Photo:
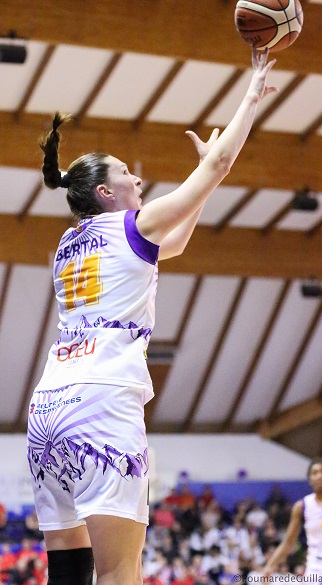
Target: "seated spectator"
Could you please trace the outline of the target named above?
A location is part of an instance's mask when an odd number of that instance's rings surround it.
[[[185,575],[185,565],[182,559],[178,556],[173,561],[171,567],[171,582],[172,582],[179,579],[184,575]]]
[[[189,544],[192,556],[197,555],[202,555],[204,554],[206,549],[204,541],[204,532],[201,527],[196,528],[191,534],[189,538]]]
[[[221,546],[221,552],[224,564],[229,565],[233,562],[237,561],[240,550],[238,543],[236,543],[234,539],[227,537],[222,541]]]
[[[200,495],[197,498],[197,502],[200,502],[204,505],[205,509],[211,502],[216,501],[216,499],[213,493],[212,486],[209,484],[205,484]]]
[[[218,583],[218,578],[221,573],[223,569],[224,564],[222,554],[219,546],[215,545],[211,547],[210,551],[205,554],[202,559],[201,566],[201,571],[207,574],[214,583]]]
[[[171,528],[174,523],[176,519],[174,513],[170,508],[169,504],[164,501],[161,502],[159,507],[155,509],[153,514],[153,518],[155,525],[160,526],[167,528]]]
[[[176,543],[174,543],[172,537],[168,533],[164,538],[160,547],[160,550],[162,554],[168,563],[171,564],[175,557],[177,556],[181,556],[178,552],[178,547]]]
[[[247,550],[250,545],[249,540],[250,538],[249,533],[244,523],[239,516],[235,516],[233,520],[232,526],[227,527],[223,532],[225,537],[235,542],[238,546],[240,550]]]
[[[0,574],[3,580],[5,581],[9,579],[9,575],[8,571],[14,567],[17,560],[17,553],[13,552],[11,547],[9,543],[5,543],[1,546],[0,563]]]
[[[236,582],[235,579],[236,574],[240,574],[239,573],[238,565],[234,562],[228,564],[225,564],[222,573],[219,575],[218,582],[219,585],[228,585],[232,584]]]
[[[201,514],[201,523],[204,530],[208,530],[217,526],[221,518],[221,509],[218,503],[214,499]]]
[[[271,519],[267,519],[264,524],[261,528],[258,533],[258,538],[261,549],[265,552],[268,548],[272,546],[276,547],[280,542],[280,540],[277,529],[274,523]]]
[[[0,505],[0,542],[5,542],[7,538],[7,533],[6,531],[8,518],[7,517],[7,511],[5,507],[1,502]]]
[[[151,575],[153,576],[147,576],[143,577],[143,584],[146,585],[163,585],[162,581],[160,580],[158,576],[157,576]]]
[[[261,548],[258,541],[258,537],[257,533],[252,533],[254,534],[249,535],[249,545],[248,549],[244,550],[245,556],[252,562],[256,564],[256,566],[259,566],[264,564],[264,556]]]
[[[263,579],[262,564],[258,564],[254,561],[250,561],[250,570],[247,576],[246,580],[246,584],[248,585],[252,585],[255,583],[261,583],[262,579]]]
[[[276,484],[275,484],[272,489],[270,494],[266,500],[264,506],[264,507],[267,511],[271,504],[276,504],[280,507],[282,507],[287,503],[287,499],[282,493],[280,485]]]
[[[246,523],[247,525],[250,530],[255,529],[257,530],[263,526],[268,516],[267,512],[261,508],[259,504],[255,502],[252,508],[246,515]]]
[[[32,583],[33,575],[33,563],[26,558],[17,558],[15,565],[9,569],[10,581],[8,582],[14,585],[23,585]]]
[[[35,580],[35,585],[45,585],[47,584],[48,572],[47,563],[44,563],[44,562],[41,558],[37,556],[33,561],[32,570],[32,574]]]
[[[146,539],[148,544],[155,549],[160,548],[161,548],[164,538],[169,534],[169,530],[166,528],[162,526],[157,525],[153,525],[148,527]]]
[[[161,569],[164,565],[165,560],[160,550],[156,549],[155,552],[154,557],[150,560],[146,560],[143,566],[143,576],[145,577],[156,576]]]
[[[35,551],[32,546],[32,542],[27,538],[24,538],[21,543],[21,547],[17,554],[18,561],[19,560],[23,559],[28,562],[31,560],[35,559],[37,557],[37,553]]]
[[[189,570],[190,575],[191,575],[195,582],[200,582],[200,581],[205,574],[205,573],[202,569],[202,556],[196,554],[192,559],[191,564]]]
[[[25,534],[26,538],[27,538],[38,541],[42,541],[44,538],[43,532],[39,530],[38,518],[36,512],[35,508],[30,514],[26,516],[25,521]]]
[[[179,541],[178,556],[183,559],[184,563],[187,565],[189,565],[193,557],[192,556],[189,540],[189,539],[185,538]]]
[[[168,504],[168,505],[171,509],[175,510],[179,507],[180,503],[180,499],[181,497],[176,491],[174,488],[172,488],[169,495],[164,498],[164,502]]]
[[[195,585],[194,579],[193,578],[189,573],[189,571],[187,567],[183,566],[179,575],[172,581],[172,585]]]
[[[182,510],[179,514],[178,519],[180,523],[183,536],[188,538],[192,533],[194,531],[200,527],[200,517],[197,506],[193,506]]]
[[[222,539],[223,531],[218,528],[219,527],[214,527],[204,532],[203,541],[205,550],[208,551],[213,545],[217,545],[219,546]]]
[[[184,484],[183,486],[182,484],[179,494],[180,497],[179,502],[179,508],[184,511],[195,506],[196,502],[196,498],[195,494],[191,491],[190,487],[186,484]]]

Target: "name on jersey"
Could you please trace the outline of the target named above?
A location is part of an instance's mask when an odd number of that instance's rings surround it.
[[[58,348],[57,355],[57,360],[60,362],[64,362],[68,360],[73,360],[80,358],[87,355],[94,354],[96,342],[96,336],[90,344],[87,339],[83,344],[74,343],[69,346],[63,346]]]
[[[63,259],[67,259],[71,258],[76,255],[84,254],[103,247],[107,246],[108,242],[104,240],[102,234],[98,238],[94,237],[90,239],[83,239],[79,242],[76,242],[64,247],[64,248],[58,250],[56,257],[56,261],[59,261]]]

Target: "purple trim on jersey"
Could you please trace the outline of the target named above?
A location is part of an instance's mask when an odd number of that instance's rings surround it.
[[[133,210],[129,210],[125,213],[124,220],[124,224],[126,237],[129,244],[131,248],[140,258],[149,263],[154,265],[157,262],[159,250],[159,246],[149,241],[142,236],[139,231],[136,225],[136,218],[138,211]]]

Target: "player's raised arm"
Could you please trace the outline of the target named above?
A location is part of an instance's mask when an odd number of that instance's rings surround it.
[[[252,58],[254,71],[250,85],[246,94],[234,117],[222,134],[214,143],[202,162],[178,189],[167,195],[151,202],[143,207],[137,218],[137,226],[142,235],[156,244],[161,244],[168,234],[200,209],[212,191],[224,178],[228,174],[248,135],[255,117],[257,106],[263,97],[277,89],[266,85],[267,74],[275,62],[275,59],[267,63],[268,51],[260,53],[253,49]],[[180,158],[177,164],[180,165]]]

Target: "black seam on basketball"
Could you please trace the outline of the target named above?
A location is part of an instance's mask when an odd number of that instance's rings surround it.
[[[276,27],[277,29],[281,26],[290,23],[295,20],[298,20],[297,16],[303,12],[303,9],[301,12],[296,14],[295,16],[290,19],[287,20],[280,23],[276,23],[272,17],[272,22],[275,24],[271,26],[267,26],[263,28],[249,29],[240,28],[241,33],[248,33],[252,32],[269,30]],[[256,11],[251,11],[257,14],[259,13]],[[295,31],[289,31],[288,35],[291,32],[297,32]]]

